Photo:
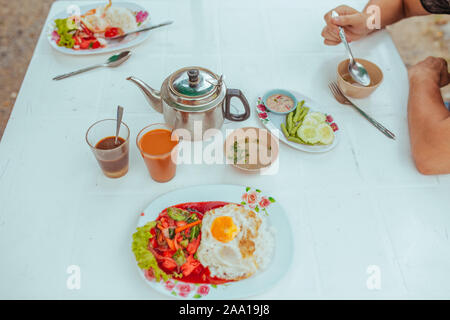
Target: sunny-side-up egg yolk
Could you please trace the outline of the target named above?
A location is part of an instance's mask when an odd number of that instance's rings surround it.
[[[221,216],[216,218],[215,218],[211,226],[211,233],[214,238],[219,241],[225,243],[232,241],[239,231],[239,229],[234,223],[232,218],[228,216]]]

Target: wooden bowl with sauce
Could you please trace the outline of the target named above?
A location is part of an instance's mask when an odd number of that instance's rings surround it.
[[[245,127],[234,130],[231,134],[228,135],[224,144],[224,152],[227,164],[230,164],[239,169],[253,173],[259,173],[267,169],[278,159],[279,149],[279,141],[267,130],[254,127]]]
[[[354,98],[362,99],[367,97],[375,91],[381,83],[383,79],[383,74],[380,68],[375,64],[367,60],[363,59],[355,59],[360,63],[366,68],[371,79],[371,82],[369,86],[365,87],[355,82],[352,78],[348,72],[349,59],[343,61],[338,65],[337,72],[337,82],[339,87],[345,95],[349,97]]]

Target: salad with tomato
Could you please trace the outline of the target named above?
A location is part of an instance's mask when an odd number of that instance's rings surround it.
[[[58,46],[76,50],[96,49],[106,47],[108,44],[107,40],[135,30],[149,19],[148,11],[133,11],[127,8],[112,6],[111,0],[107,5],[92,9],[81,15],[73,15],[63,19],[54,19],[54,28],[51,34],[52,39]]]
[[[134,252],[139,267],[158,282],[162,279],[166,281],[170,278],[175,278],[184,282],[193,283],[222,284],[230,281],[211,276],[209,269],[201,264],[197,257],[197,250],[200,244],[201,238],[201,224],[204,213],[209,210],[224,206],[229,203],[221,202],[200,202],[180,204],[163,210],[155,221],[148,222],[145,226],[139,227],[133,235],[132,251]]]

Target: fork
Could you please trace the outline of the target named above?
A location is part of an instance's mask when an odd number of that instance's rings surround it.
[[[328,86],[329,86],[330,90],[335,98],[339,103],[352,106],[365,118],[380,131],[389,138],[390,138],[395,140],[395,136],[393,133],[367,114],[347,98],[335,82],[330,82]]]

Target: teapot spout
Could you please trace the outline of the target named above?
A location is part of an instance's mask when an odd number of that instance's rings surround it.
[[[162,101],[160,93],[160,91],[153,89],[140,79],[131,76],[126,79],[134,83],[138,86],[145,96],[150,105],[159,113],[163,113]]]

